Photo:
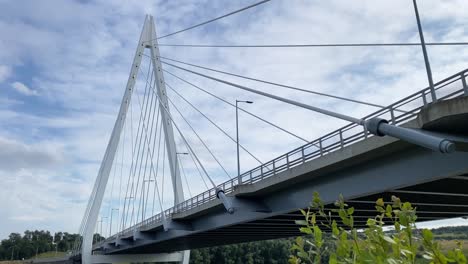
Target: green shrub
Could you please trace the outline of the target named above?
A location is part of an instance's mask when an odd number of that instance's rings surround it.
[[[457,243],[457,247],[442,253],[440,244],[434,240],[432,232],[427,229],[420,230],[416,228],[415,223],[417,219],[416,210],[409,202],[401,202],[399,198],[393,196],[391,202],[386,204],[382,199],[378,199],[375,204],[376,212],[375,218],[367,219],[366,227],[362,229],[355,228],[353,213],[355,208],[347,206],[342,196],[335,203],[336,208],[329,210],[325,206],[318,193],[314,193],[313,200],[310,207],[306,210],[300,210],[306,219],[295,222],[301,226],[300,231],[309,236],[297,238],[291,249],[292,254],[289,260],[289,264],[308,263],[387,263],[391,264],[408,263],[432,263],[436,264],[455,263],[466,263],[466,257],[463,253],[461,243]],[[384,228],[385,224],[394,228]]]

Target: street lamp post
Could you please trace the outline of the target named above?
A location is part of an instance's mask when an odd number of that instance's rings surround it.
[[[142,195],[142,203],[141,201],[142,207],[142,222],[145,219],[146,213],[147,199],[148,201],[149,194],[148,195],[145,201],[145,193],[143,190]],[[149,186],[150,188],[150,183],[155,181],[154,179],[150,179],[151,178],[143,180],[143,189],[144,191],[147,182],[148,182],[147,193],[149,193]],[[146,204],[145,202],[146,200]]]
[[[11,247],[12,251],[11,256],[11,260],[13,260],[14,254],[14,252],[15,246],[13,246]]]
[[[128,206],[130,206],[130,200],[135,198],[132,196],[126,196],[124,199],[124,204],[122,214],[122,219],[121,230],[124,230],[126,226],[126,221],[128,217],[128,212],[127,210],[127,214],[125,214],[125,210],[127,202],[128,199]],[[128,210],[128,208],[126,209]],[[130,224],[131,226],[131,223]]]
[[[109,236],[113,235],[112,234],[112,225],[113,215],[113,211],[119,211],[119,208],[112,208],[110,214],[110,219],[109,232]]]
[[[237,153],[237,165],[238,179],[238,183],[240,186],[242,179],[241,180],[240,170],[240,163],[239,144],[239,135],[238,116],[238,103],[246,103],[251,104],[254,102],[250,101],[236,100],[236,105],[235,103],[236,109],[236,135]]]
[[[100,237],[103,237],[103,225],[104,219],[105,219],[109,218],[105,216],[101,216],[100,225]]]

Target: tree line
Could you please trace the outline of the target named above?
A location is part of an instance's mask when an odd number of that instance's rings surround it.
[[[53,235],[48,231],[40,230],[31,231],[27,230],[23,235],[16,233],[11,233],[8,238],[1,241],[0,248],[0,260],[9,260],[28,259],[33,257],[36,255],[44,252],[55,251],[65,252],[71,249],[74,242],[78,235],[65,232],[58,232]]]
[[[52,235],[51,232],[43,230],[37,230],[33,231],[27,230],[22,235],[18,233],[11,233],[7,239],[3,239],[0,243],[0,260],[18,260],[34,258],[36,256],[42,253],[49,252],[68,252],[72,250],[75,242],[79,236],[78,234],[73,234],[66,232],[57,232]],[[99,241],[105,238],[98,234],[94,234],[94,241]]]

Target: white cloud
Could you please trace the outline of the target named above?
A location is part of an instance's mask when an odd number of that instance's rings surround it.
[[[10,85],[16,90],[16,91],[24,95],[30,96],[34,96],[38,94],[37,91],[33,90],[24,84],[20,82],[15,82]]]
[[[64,161],[61,155],[61,150],[48,144],[40,144],[30,145],[9,139],[0,137],[0,171],[18,171],[22,169],[40,169],[49,168]]]
[[[17,232],[21,233],[28,229],[47,229],[51,231],[68,230],[72,231],[77,228],[80,220],[78,216],[84,208],[82,203],[76,200],[85,199],[84,194],[88,192],[86,188],[86,184],[73,181],[69,174],[50,171],[46,171],[41,169],[22,169],[15,172],[4,172],[0,171],[0,178],[2,182],[2,186],[8,186],[8,188],[3,188],[0,194],[0,199],[2,202],[0,209],[0,215],[2,215],[2,229],[0,229],[0,236],[5,237],[11,232]]]
[[[5,65],[0,65],[0,83],[4,82],[7,78],[11,76],[12,71],[10,67]]]

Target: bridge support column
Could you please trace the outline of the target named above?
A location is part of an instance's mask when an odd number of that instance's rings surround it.
[[[91,263],[147,263],[170,262],[179,262],[183,263],[185,252],[177,252],[175,253],[171,253],[149,254],[136,254],[102,255],[92,255],[91,259]]]
[[[149,20],[146,18],[134,58],[124,95],[121,103],[118,115],[101,164],[86,211],[82,222],[83,230],[83,241],[81,246],[82,260],[84,264],[92,263],[92,252],[93,236],[99,213],[112,166],[124,123],[126,118],[127,111],[130,104],[133,91],[141,63],[143,51],[145,47],[143,43],[148,35],[146,32],[149,30]]]
[[[174,206],[184,201],[184,197],[180,172],[179,165],[177,162],[177,153],[172,124],[172,120],[166,111],[161,111],[161,117],[164,130],[165,140],[167,152],[167,156],[169,161],[174,197]],[[150,49],[151,53],[151,57],[153,65],[153,69],[156,83],[155,88],[162,104],[164,104],[164,108],[169,112],[169,105],[167,97],[166,84],[164,80],[163,69],[161,63],[156,30],[153,18],[152,16],[148,16],[150,33],[146,47]],[[189,261],[190,251],[184,251],[182,263],[188,263]]]
[[[92,255],[93,237],[94,231],[103,199],[106,187],[123,127],[137,77],[139,72],[144,49],[149,48],[151,52],[153,68],[156,81],[156,89],[159,97],[167,109],[169,109],[161,63],[159,57],[159,52],[155,27],[153,17],[147,14],[140,37],[124,95],[120,107],[119,113],[103,158],[82,223],[83,229],[83,241],[81,247],[81,251],[82,263],[86,264],[97,263],[136,262],[154,262],[147,259],[162,259],[158,262],[177,261],[188,264],[190,253],[189,251],[177,252],[169,254],[172,260],[164,260],[161,254],[153,255],[120,255],[116,256],[108,255]],[[183,192],[179,169],[171,119],[166,115],[165,111],[161,111],[162,120],[165,135],[166,145],[172,179],[174,194],[174,203],[177,204],[184,200]]]

